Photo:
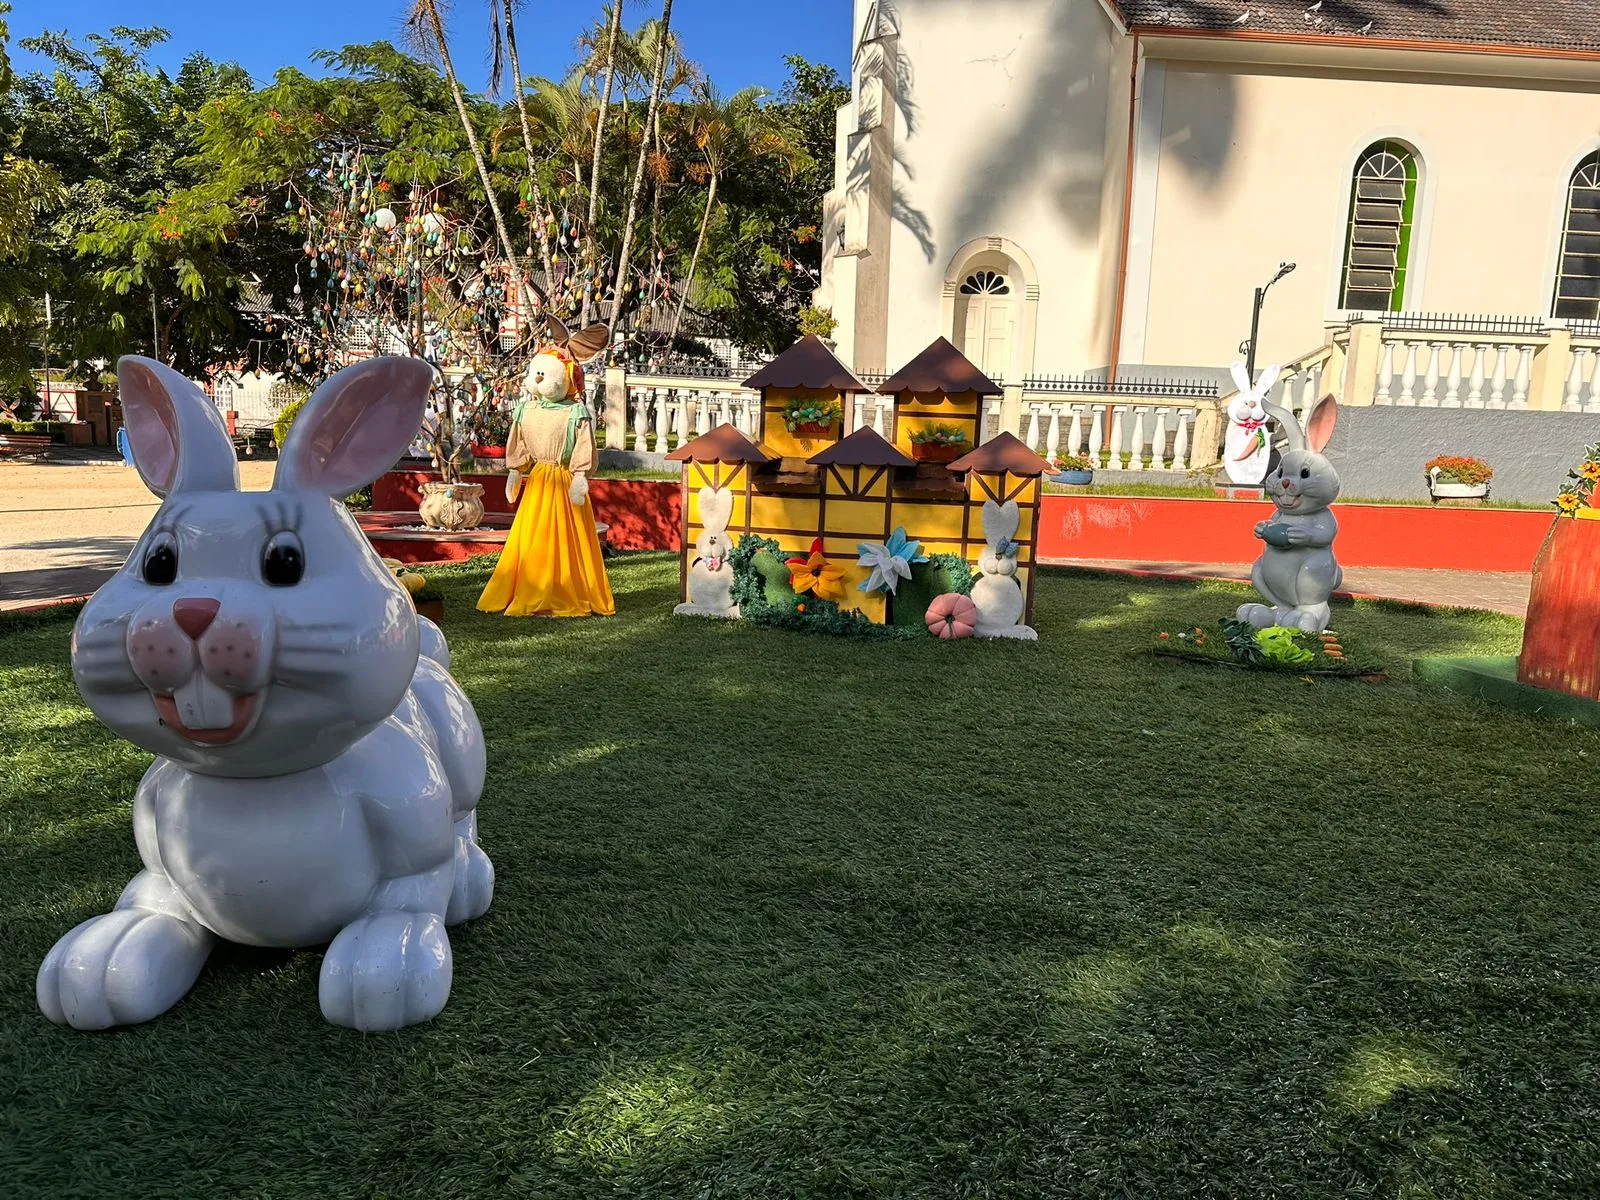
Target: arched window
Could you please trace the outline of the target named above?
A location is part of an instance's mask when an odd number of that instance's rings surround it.
[[[1406,274],[1412,239],[1419,171],[1414,153],[1400,142],[1384,141],[1369,147],[1358,160],[1353,180],[1341,293],[1343,308],[1372,311],[1399,311],[1404,304]]]
[[[1010,293],[1010,286],[1004,275],[991,270],[980,270],[968,276],[959,289],[962,295],[1006,295]]]
[[[1556,276],[1552,316],[1594,321],[1600,318],[1600,150],[1581,161],[1570,180],[1561,256]]]

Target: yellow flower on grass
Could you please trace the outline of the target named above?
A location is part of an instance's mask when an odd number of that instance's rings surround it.
[[[808,557],[785,560],[791,574],[791,585],[797,594],[813,593],[820,598],[838,600],[844,598],[843,569],[828,562],[823,552],[822,539],[814,539]]]

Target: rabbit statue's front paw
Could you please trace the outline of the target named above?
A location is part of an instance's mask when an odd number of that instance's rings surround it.
[[[453,925],[479,917],[489,908],[493,895],[494,869],[491,861],[481,847],[467,837],[457,837],[453,887],[446,916],[446,925]]]
[[[96,1030],[148,1021],[168,1010],[191,989],[216,939],[210,932],[193,923],[166,914],[138,908],[124,908],[82,922],[57,941],[40,966],[36,982],[36,999],[43,1014],[53,1021],[80,1030]]]
[[[323,1017],[331,1023],[364,1031],[393,1030],[428,1020],[440,1012],[448,999],[452,978],[452,955],[444,924],[436,914],[403,912],[380,913],[359,918],[341,930],[327,950],[320,973],[319,996]]]

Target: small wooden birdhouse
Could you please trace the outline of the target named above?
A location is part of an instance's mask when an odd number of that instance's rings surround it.
[[[983,397],[1001,394],[1003,389],[985,375],[949,341],[941,336],[876,390],[894,398],[893,428],[890,439],[896,447],[921,462],[947,463],[974,449],[980,440]]]
[[[685,443],[666,456],[668,460],[684,464],[681,488],[681,508],[683,516],[683,551],[681,555],[680,583],[686,586],[689,559],[706,526],[701,507],[702,490],[707,488],[730,493],[731,503],[718,512],[718,520],[726,516],[724,530],[735,543],[740,535],[752,531],[752,479],[755,472],[776,464],[778,460],[731,424],[723,424],[704,435]]]
[[[853,422],[856,395],[872,390],[858,380],[817,336],[807,335],[746,381],[744,387],[759,390],[762,398],[761,443],[784,461],[780,473],[804,479],[815,478],[807,459],[838,441]]]
[[[987,501],[1003,506],[1015,500],[1018,510],[1017,530],[1008,539],[1015,545],[1016,577],[1024,596],[1023,626],[1032,624],[1037,536],[1043,476],[1051,471],[1051,465],[1012,433],[1003,432],[950,464],[950,472],[965,475],[965,499],[962,530],[963,556],[974,562],[988,546],[981,513]]]
[[[880,592],[862,593],[857,589],[869,572],[857,560],[857,546],[864,541],[888,541],[895,526],[892,488],[897,473],[914,469],[915,462],[869,428],[863,428],[810,458],[809,462],[821,471],[821,491],[817,524],[822,536],[824,554],[844,571],[847,599],[843,606],[857,609],[879,624],[886,620],[885,596]]]

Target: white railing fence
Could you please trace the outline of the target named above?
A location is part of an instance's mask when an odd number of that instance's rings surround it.
[[[1096,403],[1091,400],[1024,400],[1022,429],[1018,433],[1025,443],[1049,459],[1059,454],[1083,456],[1106,471],[1189,471],[1194,465],[1192,451],[1197,409],[1193,406],[1162,405],[1133,402]]]

